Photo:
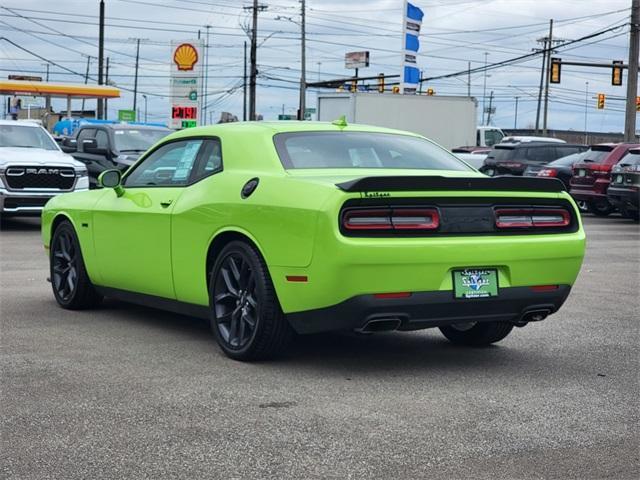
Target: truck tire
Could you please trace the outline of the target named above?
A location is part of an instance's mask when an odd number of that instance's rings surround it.
[[[513,328],[513,324],[505,322],[472,322],[470,323],[439,327],[444,336],[450,341],[455,344],[469,346],[485,346],[499,341],[507,337]]]

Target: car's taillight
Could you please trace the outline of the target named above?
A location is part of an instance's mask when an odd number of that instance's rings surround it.
[[[372,231],[406,230],[423,231],[436,230],[439,226],[439,215],[437,209],[429,208],[391,208],[387,209],[359,209],[347,210],[343,215],[343,226],[346,230],[355,231],[365,230]]]
[[[501,229],[514,228],[558,227],[565,227],[569,225],[571,221],[570,213],[567,210],[559,208],[555,209],[537,208],[499,208],[495,210],[495,221],[496,227]]]
[[[544,177],[556,177],[558,173],[557,169],[551,168],[546,168],[541,170],[540,170],[537,175],[537,176]]]

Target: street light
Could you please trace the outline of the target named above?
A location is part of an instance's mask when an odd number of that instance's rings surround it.
[[[142,96],[144,100],[145,105],[144,114],[144,120],[146,124],[147,122],[147,96],[146,94],[142,94]]]

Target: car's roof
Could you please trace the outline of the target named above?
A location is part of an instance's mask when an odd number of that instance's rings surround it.
[[[43,127],[34,121],[28,121],[6,120],[0,120],[0,125],[6,125],[21,126],[35,128],[41,128]]]
[[[406,135],[420,136],[414,133],[374,126],[359,124],[349,124],[346,126],[341,126],[328,122],[296,121],[250,121],[246,122],[237,122],[218,124],[200,127],[191,128],[179,131],[172,135],[173,138],[186,136],[185,137],[204,135],[216,135],[228,131],[234,132],[259,133],[273,135],[280,133],[331,131],[369,132],[403,134]]]
[[[169,131],[169,129],[165,127],[149,125],[138,125],[125,123],[107,124],[97,124],[87,123],[81,125],[80,128],[105,128],[123,130],[131,129],[132,130],[165,130]]]
[[[494,148],[503,149],[513,149],[526,148],[545,147],[565,148],[570,147],[582,147],[587,148],[586,146],[579,144],[573,144],[554,142],[527,142],[523,143],[501,143],[494,145]]]

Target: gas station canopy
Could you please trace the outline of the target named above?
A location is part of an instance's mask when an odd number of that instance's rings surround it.
[[[0,80],[0,94],[5,95],[16,95],[33,96],[55,98],[80,99],[99,99],[120,98],[120,90],[114,87],[101,85],[73,84],[15,80]]]

